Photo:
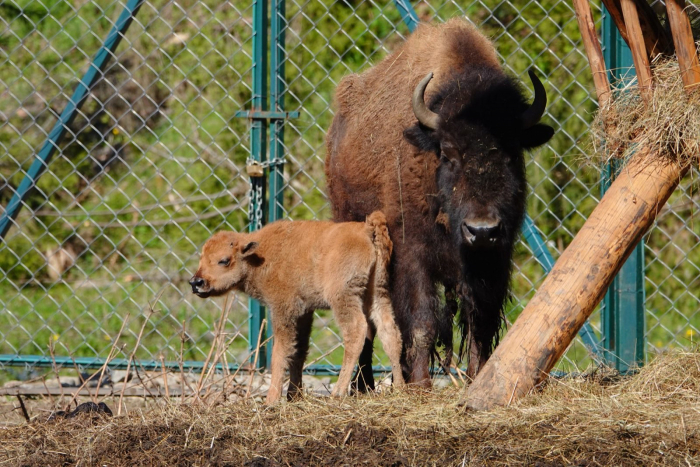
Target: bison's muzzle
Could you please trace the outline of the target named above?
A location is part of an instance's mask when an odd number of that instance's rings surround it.
[[[461,230],[464,242],[468,246],[474,248],[490,248],[497,244],[501,231],[501,226],[499,220],[483,220],[464,220],[461,226]]]
[[[207,286],[205,279],[196,275],[189,280],[189,283],[192,289],[192,292],[202,298],[208,297],[211,293],[207,290],[202,290]]]

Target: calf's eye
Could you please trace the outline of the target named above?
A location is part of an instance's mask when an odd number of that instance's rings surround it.
[[[228,266],[230,263],[230,258],[226,258],[219,261],[218,264],[222,266]]]

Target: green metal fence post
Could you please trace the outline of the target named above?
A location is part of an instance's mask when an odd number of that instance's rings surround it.
[[[285,0],[272,0],[271,23],[271,36],[272,40],[270,58],[270,110],[277,112],[284,112],[284,96],[285,70],[284,66],[285,54],[285,37],[286,15]],[[284,158],[284,119],[271,119],[268,184],[269,184],[268,217],[269,223],[283,218]],[[272,327],[268,326],[269,345],[272,346]],[[267,365],[271,365],[271,350],[267,355]]]
[[[631,368],[643,365],[645,358],[645,302],[644,279],[644,244],[642,239],[613,281],[601,305],[601,317],[603,340],[607,363],[621,372],[626,372]],[[615,26],[609,14],[604,10],[602,30],[603,51],[606,65],[611,71],[611,82],[629,79],[635,76],[631,52]],[[620,164],[610,163],[604,169],[601,178],[601,194],[605,193],[620,168]]]
[[[252,88],[252,112],[267,110],[267,75],[268,33],[267,29],[268,15],[267,0],[255,0],[253,4],[253,56],[252,73],[253,77]],[[264,368],[267,361],[267,353],[265,347],[261,345],[265,338],[266,332],[262,329],[266,314],[264,307],[255,299],[249,297],[249,347],[252,352],[251,363],[257,368]],[[250,221],[250,232],[261,228],[265,220],[264,213],[266,182],[264,177],[251,177]],[[262,163],[266,153],[267,133],[267,119],[252,117],[251,122],[251,157],[255,162]],[[259,348],[258,352],[253,351]]]
[[[252,190],[249,219],[251,231],[261,228],[266,221],[272,222],[283,218],[284,160],[284,127],[285,119],[299,117],[299,111],[284,112],[284,96],[285,74],[284,70],[286,17],[285,0],[255,0],[253,6],[253,97],[251,111],[236,111],[236,116],[250,119],[252,123],[251,132],[251,159],[263,167],[269,167],[268,179],[263,176],[251,177]],[[261,342],[272,337],[271,326],[261,332],[262,324],[266,314],[264,309],[258,301],[249,299],[249,335],[250,349],[255,350]],[[258,368],[263,368],[270,363],[271,353],[271,338],[267,345],[259,349],[257,361],[252,363]],[[268,109],[267,91],[268,65],[268,20],[272,43],[272,49],[269,54],[270,88],[270,100]],[[267,137],[268,121],[271,126],[269,140],[269,158],[267,154]],[[268,19],[268,1],[271,1],[271,17]],[[266,205],[266,192],[269,187],[269,198]]]
[[[270,92],[271,110],[280,112],[284,112],[285,53],[285,28],[286,24],[285,5],[285,0],[272,0],[271,25],[272,48],[270,59],[270,71],[271,75]],[[283,187],[284,181],[283,177],[284,161],[284,119],[273,119],[270,137],[269,168],[269,206],[268,221],[273,222],[283,217]]]

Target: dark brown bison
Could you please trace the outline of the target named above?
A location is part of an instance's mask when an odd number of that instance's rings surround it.
[[[554,135],[552,127],[538,123],[546,107],[546,92],[534,73],[529,74],[536,93],[532,104],[528,104],[518,83],[503,72],[492,44],[474,27],[458,18],[441,25],[421,25],[397,51],[363,73],[344,77],[336,91],[337,112],[327,135],[326,177],[335,221],[360,221],[376,209],[385,212],[395,249],[390,268],[390,294],[404,342],[402,361],[409,382],[430,386],[429,368],[438,343],[447,348],[443,366],[449,365],[452,349],[453,318],[458,315],[462,333],[460,355],[468,350],[470,376],[476,374],[497,343],[508,293],[513,249],[525,212],[526,183],[523,151],[546,143]],[[372,343],[368,338],[361,356],[358,390],[372,388]],[[444,300],[440,300],[440,286],[444,287]]]

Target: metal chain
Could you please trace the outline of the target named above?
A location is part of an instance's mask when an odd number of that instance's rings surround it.
[[[251,158],[247,158],[246,163],[247,166],[258,166],[263,168],[263,169],[279,165],[284,165],[286,161],[284,158],[275,158],[271,160],[261,162]]]
[[[248,216],[249,214],[249,220],[254,226],[254,230],[258,230],[262,228],[263,212],[263,186],[260,180],[255,181],[257,177],[251,177],[251,188],[249,192],[249,198],[250,200]]]

